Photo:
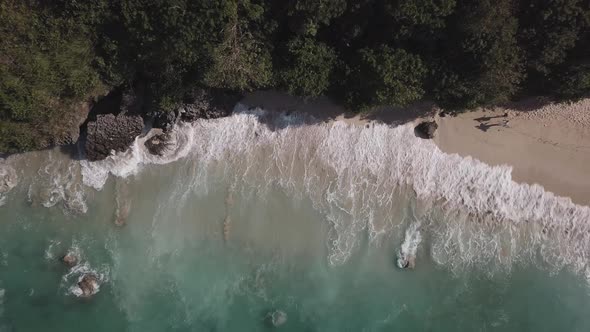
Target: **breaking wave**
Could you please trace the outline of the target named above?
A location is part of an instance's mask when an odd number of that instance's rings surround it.
[[[512,181],[510,166],[490,166],[472,158],[443,153],[432,141],[416,138],[411,125],[395,127],[374,123],[361,126],[338,121],[326,123],[307,117],[268,112],[260,109],[250,110],[239,104],[231,117],[179,125],[173,133],[174,147],[163,157],[148,154],[143,144],[150,136],[138,138],[130,150],[98,162],[81,161],[84,184],[101,189],[110,174],[121,177],[137,174],[144,164],[167,164],[185,157],[192,165],[192,173],[185,178],[184,198],[189,191],[206,191],[215,175],[221,174],[235,190],[255,192],[262,198],[271,187],[279,187],[295,197],[309,197],[315,208],[324,214],[333,228],[328,244],[331,250],[329,259],[332,264],[340,264],[346,261],[364,237],[374,243],[397,230],[402,233],[402,224],[416,221],[414,214],[401,219],[395,212],[401,208],[400,191],[404,188],[412,188],[419,201],[435,202],[422,215],[421,232],[428,238],[430,255],[436,262],[456,269],[488,265],[507,270],[515,263],[537,262],[539,252],[542,263],[552,270],[568,267],[578,273],[590,274],[589,260],[590,246],[590,208],[573,204],[569,198],[558,197],[537,185],[519,184]]]
[[[86,201],[86,195],[78,162],[76,162],[58,155],[54,152],[47,154],[47,159],[38,170],[36,175],[31,180],[27,194],[29,202],[34,205],[40,205],[49,208],[61,203],[67,212],[82,213],[86,213],[88,209]]]

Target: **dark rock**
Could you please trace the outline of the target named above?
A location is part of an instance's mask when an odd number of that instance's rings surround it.
[[[83,297],[89,297],[95,294],[98,290],[99,282],[98,284],[98,279],[95,275],[91,274],[87,274],[83,276],[82,281],[78,282],[78,286],[82,292],[80,296]]]
[[[208,91],[201,89],[197,89],[190,94],[186,99],[184,105],[179,108],[180,117],[183,121],[192,122],[198,119],[212,119],[229,116],[231,113],[236,103],[240,100],[241,96],[224,92],[214,91]]]
[[[162,156],[168,149],[171,144],[170,141],[170,135],[166,133],[155,135],[146,141],[144,144],[150,153],[154,155]]]
[[[113,150],[120,152],[127,150],[137,136],[141,134],[144,126],[143,119],[138,115],[134,115],[120,114],[115,116],[114,114],[101,114],[96,116],[96,120],[92,121],[87,124],[87,134],[85,146],[86,156],[88,160],[93,161],[105,159]]]
[[[70,252],[62,256],[60,260],[67,266],[69,267],[73,267],[77,265],[79,260],[76,254]]]
[[[171,131],[177,122],[178,118],[177,113],[173,111],[163,111],[156,114],[153,121],[152,127],[161,129],[165,132]]]
[[[415,127],[415,132],[418,137],[426,139],[432,139],[434,136],[434,134],[438,127],[437,123],[433,121],[426,121],[419,124]]]
[[[415,267],[415,256],[413,255],[405,255],[401,253],[400,253],[398,257],[397,264],[399,268],[404,269],[414,269]]]

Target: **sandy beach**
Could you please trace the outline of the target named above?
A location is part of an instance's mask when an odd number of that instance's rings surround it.
[[[242,102],[250,106],[259,106],[272,111],[296,111],[311,115],[323,121],[340,120],[361,125],[369,121],[383,122],[392,125],[400,125],[410,122],[416,123],[423,119],[435,119],[439,126],[434,141],[443,152],[473,157],[490,165],[508,165],[513,168],[512,177],[515,182],[542,185],[546,190],[561,196],[570,197],[575,204],[590,205],[590,98],[573,103],[553,104],[540,104],[531,100],[506,108],[479,109],[454,116],[439,117],[437,109],[430,103],[423,102],[404,109],[383,108],[370,113],[355,115],[348,113],[342,108],[325,98],[312,101],[306,101],[277,92],[257,92],[246,96]]]
[[[500,108],[494,109],[484,109],[462,114],[456,117],[438,118],[439,128],[435,141],[441,150],[448,153],[457,153],[463,156],[469,155],[491,165],[507,164],[513,167],[513,179],[518,182],[541,184],[545,189],[558,195],[570,197],[577,204],[590,205],[590,100],[586,99],[575,103],[567,104],[551,104],[538,108],[520,110]]]

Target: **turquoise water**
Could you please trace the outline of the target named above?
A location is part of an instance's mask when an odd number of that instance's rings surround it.
[[[384,150],[379,134],[391,145],[391,135],[406,135],[388,127],[331,129],[328,125],[286,128],[279,132],[258,125],[258,118],[234,116],[225,122],[200,125],[189,153],[169,160],[143,161],[141,167],[129,161],[143,156],[124,156],[110,164],[84,165],[57,151],[39,152],[4,162],[19,173],[18,185],[4,195],[4,205],[0,207],[0,331],[343,331],[587,331],[590,327],[588,283],[585,274],[585,238],[576,230],[585,228],[586,208],[573,206],[568,222],[580,223],[564,240],[564,233],[541,217],[521,223],[486,211],[480,215],[468,211],[470,202],[453,206],[453,197],[425,197],[417,179],[395,185],[385,180],[397,177],[391,168],[407,165],[403,172],[417,172],[413,162],[386,163],[365,145],[362,139],[374,139],[373,144]],[[84,273],[93,273],[100,278],[100,289],[92,298],[78,298],[71,290]],[[404,271],[396,266],[397,254],[409,242],[415,243],[416,268]],[[550,203],[554,196],[540,197],[536,188],[525,187],[512,199],[521,199],[527,189],[535,201],[518,203],[534,210],[541,200]],[[480,175],[503,177],[505,170],[472,163]],[[81,263],[70,269],[58,260],[66,252],[77,252]],[[270,325],[267,315],[277,310],[284,312],[288,320],[278,328]],[[339,142],[342,154],[351,156],[346,161],[324,149],[330,141]],[[402,158],[418,158],[421,152],[436,155],[427,144]],[[486,190],[475,186],[474,175],[462,174],[462,178],[470,180],[469,191]],[[101,179],[100,169],[109,168],[115,174]],[[242,135],[239,128],[251,128],[259,135]],[[543,227],[555,233],[543,238]],[[560,210],[552,205],[550,215],[555,216]],[[445,166],[446,158],[436,162],[438,168]],[[454,190],[463,192],[459,179]],[[123,226],[114,225],[117,219],[125,221]]]

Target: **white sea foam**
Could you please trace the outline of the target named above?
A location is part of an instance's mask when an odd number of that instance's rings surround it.
[[[414,265],[410,262],[415,259],[418,248],[422,240],[422,237],[420,231],[420,222],[413,222],[408,228],[405,232],[405,236],[399,252],[397,263],[399,268],[406,268],[406,264]]]
[[[17,185],[18,181],[18,177],[16,172],[14,168],[9,165],[5,163],[3,159],[0,159],[0,206],[4,205],[6,201],[6,194],[10,191]]]
[[[83,295],[82,289],[78,285],[86,275],[92,275],[96,277],[97,281],[94,285],[94,290],[91,295],[98,293],[101,285],[109,281],[110,269],[108,265],[103,265],[97,268],[93,268],[88,262],[84,262],[71,268],[62,278],[62,287],[68,284],[67,288],[66,295],[73,295],[79,297]]]
[[[32,180],[29,186],[28,195],[29,201],[33,203],[38,203],[45,207],[49,208],[62,203],[68,212],[83,213],[87,213],[86,197],[78,163],[62,156],[56,156],[56,152],[53,151],[47,154],[47,161],[39,169],[36,176]]]
[[[0,317],[2,317],[4,313],[4,302],[5,290],[1,288],[0,289]]]
[[[345,262],[366,233],[371,242],[396,229],[400,223],[391,213],[400,202],[396,188],[405,187],[413,188],[419,200],[437,201],[444,221],[432,217],[422,225],[423,231],[431,234],[431,255],[436,262],[458,268],[490,264],[510,268],[514,263],[535,261],[539,252],[548,266],[557,269],[567,266],[583,274],[588,268],[590,248],[590,208],[573,204],[570,199],[555,196],[538,185],[517,184],[511,180],[511,168],[507,166],[489,166],[477,160],[443,153],[430,141],[416,138],[411,125],[395,127],[373,123],[367,126],[356,126],[342,122],[302,124],[315,121],[300,116],[270,113],[260,110],[248,111],[244,105],[237,105],[233,116],[224,119],[198,121],[191,125],[183,124],[174,131],[175,148],[163,157],[150,155],[142,145],[148,137],[138,138],[129,151],[112,156],[101,162],[81,162],[84,184],[100,190],[110,174],[125,177],[138,173],[142,165],[169,163],[184,157],[194,160],[193,172],[184,179],[184,198],[189,191],[207,190],[212,172],[221,172],[236,190],[255,191],[262,198],[271,186],[278,186],[295,197],[307,196],[326,217],[332,226],[330,263],[337,264]]]
[[[45,251],[44,256],[46,260],[51,261],[55,259],[56,259],[56,255],[55,251],[57,246],[58,248],[61,244],[61,242],[56,240],[50,240],[50,244],[49,245]]]

